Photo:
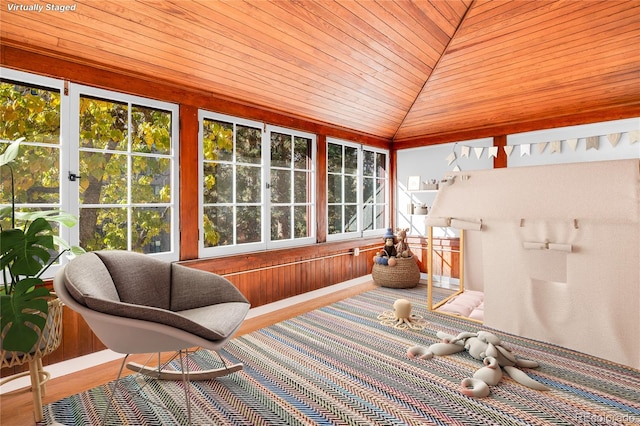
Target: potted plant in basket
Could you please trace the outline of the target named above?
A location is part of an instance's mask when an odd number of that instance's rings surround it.
[[[11,189],[11,205],[0,209],[0,268],[2,275],[2,285],[0,289],[0,330],[2,334],[1,348],[5,351],[14,351],[28,353],[32,351],[46,325],[49,302],[54,296],[44,284],[42,274],[66,252],[77,254],[84,252],[81,248],[69,246],[65,241],[54,234],[52,223],[57,223],[70,227],[77,223],[77,218],[70,214],[56,210],[24,212],[16,212],[13,169],[10,164],[17,156],[22,137],[8,146],[4,153],[0,154],[0,170],[8,169],[10,173]]]

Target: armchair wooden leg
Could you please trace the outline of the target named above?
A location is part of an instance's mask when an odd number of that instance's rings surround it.
[[[129,369],[138,373],[160,380],[182,380],[182,371],[167,370],[163,369],[158,371],[157,367],[144,366],[140,363],[130,362],[125,366]],[[243,369],[243,364],[239,363],[224,367],[189,373],[189,380],[193,381],[206,380],[210,380],[230,374]]]

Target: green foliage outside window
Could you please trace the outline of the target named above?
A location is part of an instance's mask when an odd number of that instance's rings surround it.
[[[145,253],[170,250],[170,229],[172,209],[167,207],[171,200],[171,112],[140,106],[81,96],[79,100],[79,159],[80,165],[78,185],[80,208],[79,223],[80,245],[87,250],[112,249],[129,249]],[[60,92],[3,81],[0,84],[0,137],[6,143],[0,143],[0,153],[9,142],[24,137],[14,168],[17,207],[28,204],[30,208],[60,206],[60,180],[66,178],[66,171],[60,171]],[[7,204],[6,191],[2,191],[0,203]],[[7,187],[6,177],[3,176],[2,186]]]
[[[166,111],[87,97],[82,96],[80,100],[80,198],[81,203],[80,218],[80,244],[88,250],[107,249],[129,249],[146,253],[170,250],[170,240],[171,208],[156,205],[171,202],[171,164],[168,157],[158,157],[171,153],[171,113]],[[127,207],[117,208],[116,204],[127,204]]]

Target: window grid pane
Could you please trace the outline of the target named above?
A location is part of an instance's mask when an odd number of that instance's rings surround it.
[[[41,143],[57,145],[60,143],[60,91],[37,87],[32,85],[27,85],[2,79],[0,83],[0,139],[12,141],[24,137],[26,143]]]
[[[229,121],[203,118],[202,153],[203,158],[202,171],[202,188],[204,247],[220,247],[259,242],[263,241],[262,230],[262,217],[264,209],[262,195],[263,186],[262,167],[262,132],[260,128],[243,125]]]
[[[82,95],[79,99],[79,134],[80,138],[79,167],[82,178],[79,182],[80,222],[80,243],[86,250],[121,249],[145,253],[160,253],[172,251],[172,128],[172,113],[165,110]]]
[[[270,215],[271,241],[293,240],[299,238],[307,238],[312,227],[309,222],[313,216],[309,214],[313,204],[311,188],[313,181],[312,166],[312,151],[313,143],[312,139],[280,131],[271,131],[270,136],[271,167],[270,172],[270,194],[271,211]]]
[[[364,150],[364,156],[366,165],[363,179],[365,187],[363,191],[363,200],[364,230],[381,230],[387,227],[385,222],[386,212],[387,183],[386,166],[386,154],[383,153]]]
[[[327,213],[328,235],[335,235],[343,233],[362,233],[366,231],[374,231],[387,228],[388,214],[386,206],[388,200],[387,153],[376,151],[334,142],[327,142]]]
[[[61,94],[59,90],[49,89],[2,79],[0,83],[0,140],[13,141],[23,138],[17,156],[11,164],[14,180],[16,208],[41,206],[48,208],[60,208],[60,150],[61,112],[60,108]],[[11,204],[11,185],[9,173],[2,173],[0,183],[0,204]],[[0,153],[4,152],[9,142],[0,142]]]

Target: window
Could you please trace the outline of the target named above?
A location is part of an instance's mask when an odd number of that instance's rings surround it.
[[[388,214],[387,208],[388,192],[387,153],[379,151],[375,151],[364,148],[362,152],[363,162],[362,172],[363,186],[362,193],[363,231],[370,231],[385,230],[388,226],[387,222]]]
[[[388,155],[386,151],[328,138],[327,143],[327,211],[328,239],[335,239],[375,235],[388,227],[389,219],[388,204]]]
[[[202,257],[218,254],[228,254],[315,242],[314,213],[314,166],[315,136],[228,116],[200,111],[200,197],[201,203],[200,249]]]
[[[22,138],[18,156],[10,165],[13,172],[16,209],[22,211],[51,210],[64,209],[64,191],[60,177],[65,166],[61,153],[63,136],[62,117],[68,113],[66,100],[63,94],[63,83],[57,80],[35,76],[10,70],[2,69],[2,77],[0,81],[0,152],[4,152],[9,143]],[[4,166],[0,170],[0,209],[11,204],[11,174]],[[4,228],[11,226],[10,219],[6,217],[0,224]],[[57,232],[68,239],[67,229],[63,227]],[[55,267],[49,270],[50,275],[55,271]],[[53,224],[55,230],[58,225]]]
[[[177,260],[178,234],[177,228],[178,184],[177,168],[178,112],[177,106],[141,98],[75,85],[70,92],[72,103],[71,147],[73,152],[70,170],[76,171],[80,178],[70,182],[72,190],[77,190],[77,194],[72,203],[80,219],[77,229],[79,245],[87,250],[116,249],[156,254],[169,260]]]
[[[178,107],[174,105],[68,83],[68,95],[64,95],[64,81],[3,69],[0,84],[0,153],[13,140],[24,137],[18,158],[13,162],[17,203],[20,209],[62,209],[78,216],[79,225],[70,229],[62,227],[58,230],[64,239],[87,250],[122,249],[155,254],[168,260],[178,260],[177,171]],[[2,172],[0,204],[5,205],[10,202],[8,175]]]
[[[270,141],[270,182],[269,186],[270,198],[270,246],[276,246],[276,242],[291,242],[295,240],[308,243],[315,242],[315,219],[314,197],[315,190],[314,167],[315,137],[279,128],[268,128]]]

